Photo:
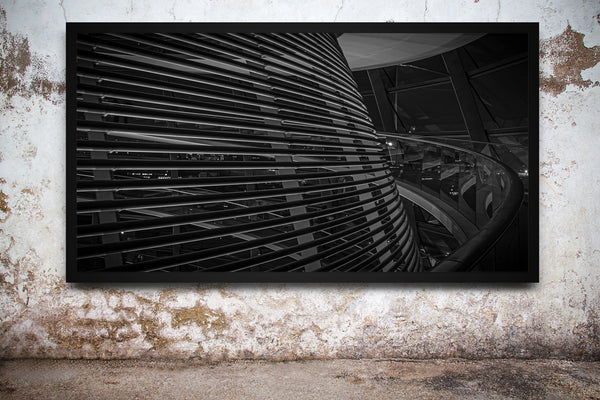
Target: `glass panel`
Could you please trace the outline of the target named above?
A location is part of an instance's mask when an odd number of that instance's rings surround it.
[[[425,145],[423,151],[422,178],[421,176],[423,190],[438,197],[439,197],[440,188],[441,164],[441,151],[439,146]]]
[[[459,183],[460,169],[459,165],[455,162],[456,158],[457,152],[448,148],[441,148],[440,184],[440,199],[454,206],[454,208],[458,208],[459,188]]]

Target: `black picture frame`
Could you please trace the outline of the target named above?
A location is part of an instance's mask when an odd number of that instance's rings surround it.
[[[539,97],[538,93],[539,49],[539,24],[535,22],[522,23],[66,23],[66,194],[66,282],[208,282],[223,283],[246,282],[282,282],[293,283],[310,282],[333,283],[354,282],[358,283],[381,282],[533,282],[539,282],[539,219],[538,214],[539,152]],[[334,273],[312,272],[293,273],[273,272],[194,272],[156,273],[93,271],[79,271],[77,263],[77,172],[76,167],[77,145],[74,139],[77,128],[77,35],[82,34],[105,33],[152,33],[161,32],[180,33],[201,32],[218,34],[231,32],[246,33],[340,32],[369,33],[517,33],[527,34],[527,57],[529,153],[528,263],[526,271],[416,272],[381,273],[373,272],[354,272]]]

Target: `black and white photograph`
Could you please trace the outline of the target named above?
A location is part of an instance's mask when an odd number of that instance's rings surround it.
[[[68,281],[334,281],[355,282],[422,281],[537,281],[538,54],[537,23],[483,24],[101,24],[70,23],[67,27],[67,273]]]

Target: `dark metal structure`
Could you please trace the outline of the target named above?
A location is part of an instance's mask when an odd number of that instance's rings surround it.
[[[440,35],[414,34],[401,25],[389,32],[382,26],[348,25],[348,35],[326,26],[319,34],[302,27],[243,25],[139,25],[73,24],[67,28],[67,106],[68,278],[72,281],[202,281],[311,281],[486,280],[501,276],[510,280],[537,279],[535,256],[528,248],[536,226],[535,203],[536,149],[529,146],[529,132],[536,133],[536,88],[530,84],[537,75],[535,26],[515,24],[513,33],[495,25],[487,35],[479,26],[467,26],[468,33],[458,33],[455,26],[444,26]],[[373,272],[449,272],[453,275],[424,273],[393,276]],[[312,272],[349,272],[339,275]],[[273,272],[306,272],[285,275]]]
[[[407,208],[419,246],[428,271],[487,271],[526,270],[529,260],[527,248],[530,227],[529,172],[531,154],[529,150],[530,110],[527,89],[528,73],[531,65],[527,33],[495,33],[483,35],[460,47],[408,63],[398,62],[381,67],[364,68],[353,72],[359,88],[379,135],[387,139],[392,166],[397,171],[397,183],[401,196],[407,200]]]
[[[227,34],[145,34],[78,34],[77,44],[77,271],[138,271],[143,272],[212,271],[419,271],[422,267],[419,252],[391,170],[387,148],[377,134],[334,34],[323,33]]]
[[[449,253],[437,258],[429,270],[437,272],[468,271],[474,268],[489,270],[520,266],[527,248],[521,245],[526,239],[526,225],[526,221],[519,221],[519,213],[524,201],[523,185],[517,174],[509,167],[496,159],[466,148],[417,137],[388,135],[387,139],[390,144],[390,160],[395,167],[398,189],[403,197],[435,218],[436,222],[448,232],[456,243]],[[422,233],[425,223],[420,228],[415,226],[415,231]]]

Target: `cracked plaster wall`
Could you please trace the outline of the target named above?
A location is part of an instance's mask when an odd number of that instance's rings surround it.
[[[600,354],[600,281],[599,197],[600,101],[600,3],[596,1],[566,0],[556,1],[488,0],[362,1],[182,0],[151,3],[137,0],[93,2],[89,1],[1,0],[0,135],[0,357],[175,358],[197,357],[208,360],[256,358],[273,360],[342,357],[548,357],[597,358]],[[540,102],[540,284],[531,285],[282,285],[68,285],[64,283],[65,184],[64,133],[65,21],[539,21],[541,41]]]

